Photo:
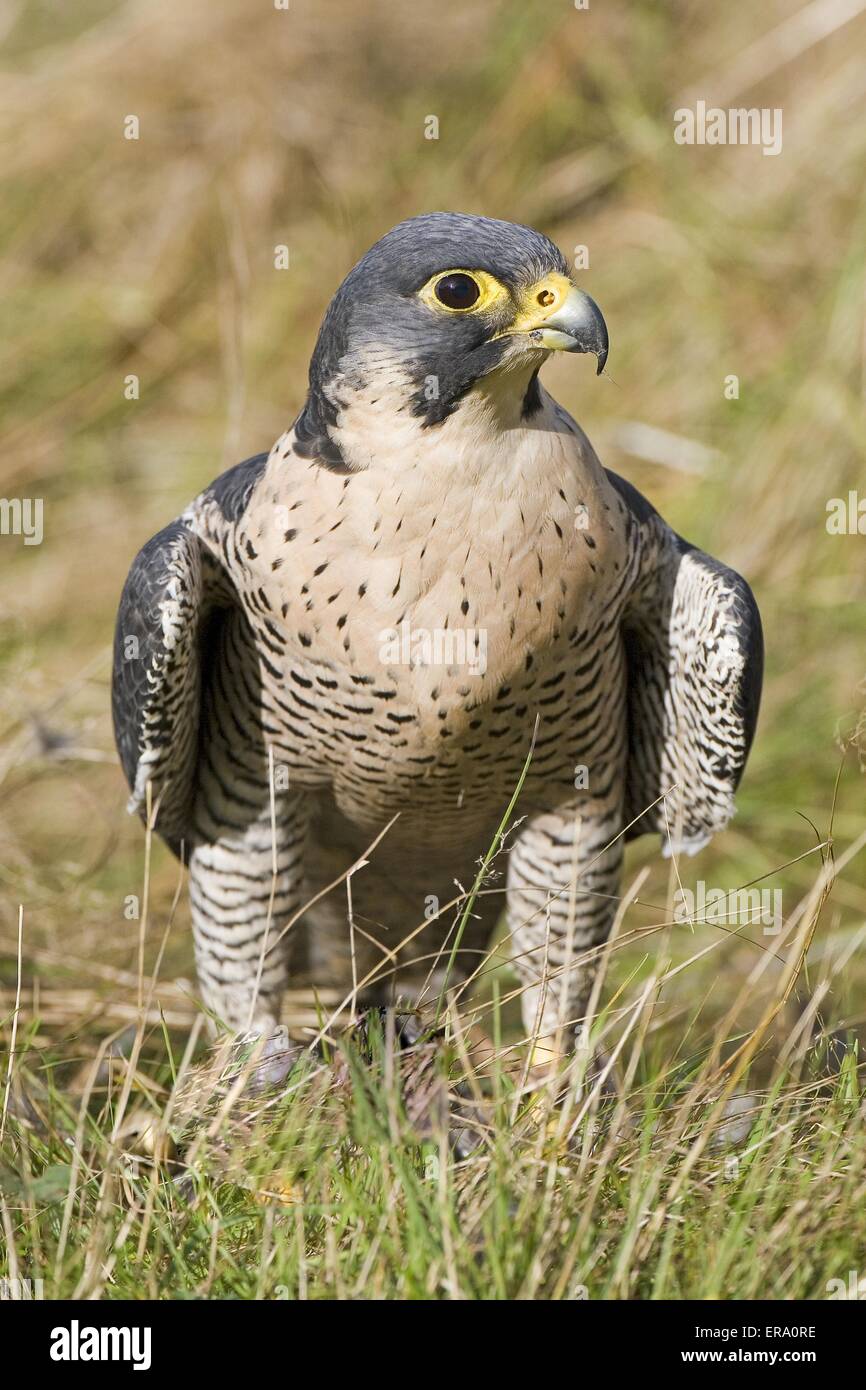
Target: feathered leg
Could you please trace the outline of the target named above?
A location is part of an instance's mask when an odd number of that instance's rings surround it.
[[[198,845],[190,857],[190,897],[198,979],[205,1004],[230,1030],[268,1032],[278,1024],[281,997],[287,981],[290,942],[280,936],[286,924],[302,902],[301,876],[305,828],[304,818],[281,806],[276,828],[276,867],[269,809],[238,832],[224,831],[209,843]]]
[[[569,812],[539,814],[530,819],[510,852],[508,886],[508,917],[514,966],[525,988],[521,999],[525,1035],[537,1037],[536,1058],[573,1049],[579,1036],[601,955],[595,948],[607,940],[617,909],[622,857],[621,816],[618,806],[598,807],[588,803]]]
[[[190,859],[190,901],[199,982],[206,1006],[232,1031],[270,1032],[279,1021],[281,995],[286,985],[291,942],[282,932],[303,901],[303,864],[308,820],[306,795],[279,788],[262,740],[244,732],[256,729],[259,695],[251,685],[252,665],[243,646],[243,629],[239,623],[223,628],[219,658],[212,675],[205,733],[202,743],[193,823],[194,839]]]

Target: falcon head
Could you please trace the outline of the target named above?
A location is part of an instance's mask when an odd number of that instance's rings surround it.
[[[326,312],[311,363],[309,398],[295,426],[296,450],[338,469],[363,466],[359,455],[369,454],[369,444],[356,450],[347,436],[348,413],[362,404],[367,420],[374,411],[379,425],[386,426],[387,417],[412,418],[419,429],[435,429],[480,392],[507,403],[509,423],[528,418],[540,406],[537,372],[550,351],[594,353],[601,373],[608,354],[608,334],[602,314],[592,299],[571,283],[565,258],[548,238],[526,226],[464,214],[430,213],[401,222],[376,243],[347,275]]]

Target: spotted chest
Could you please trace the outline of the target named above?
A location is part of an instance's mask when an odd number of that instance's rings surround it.
[[[293,786],[330,789],[340,809],[355,822],[372,826],[398,812],[419,827],[454,821],[455,811],[472,808],[485,819],[513,791],[535,732],[535,748],[527,794],[548,807],[572,796],[580,768],[593,766],[601,784],[606,757],[619,754],[624,675],[618,616],[631,578],[620,516],[589,446],[566,430],[537,431],[512,443],[508,471],[497,458],[458,468],[460,460],[446,455],[433,488],[429,456],[422,476],[406,466],[395,479],[385,471],[340,478],[315,465],[291,466],[291,440],[278,442],[243,514],[232,524],[207,506],[197,512],[196,527],[224,568],[245,616],[246,660],[260,670],[263,726]]]

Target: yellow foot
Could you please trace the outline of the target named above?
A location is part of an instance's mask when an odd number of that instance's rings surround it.
[[[258,1181],[254,1193],[254,1200],[262,1205],[294,1206],[303,1202],[303,1190],[296,1184],[291,1182],[283,1175],[277,1172],[270,1175]]]

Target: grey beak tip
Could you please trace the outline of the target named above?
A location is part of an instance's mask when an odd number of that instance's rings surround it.
[[[585,292],[581,292],[583,301],[585,318],[576,335],[581,351],[594,353],[597,358],[597,376],[603,372],[608,357],[609,345],[608,331],[604,317],[595,301]]]

